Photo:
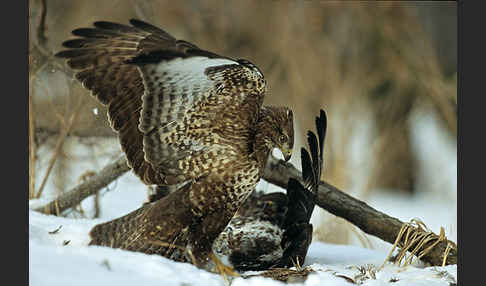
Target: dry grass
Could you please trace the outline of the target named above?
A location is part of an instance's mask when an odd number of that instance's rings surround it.
[[[309,267],[300,268],[295,269],[281,268],[276,268],[265,271],[259,274],[245,276],[244,278],[248,278],[258,276],[269,278],[283,282],[290,283],[302,283],[306,280],[308,275],[316,271]]]
[[[391,250],[384,262],[379,269],[383,268],[387,261],[389,261],[395,249],[399,249],[398,253],[392,259],[395,264],[404,267],[412,263],[413,258],[419,259],[426,255],[442,241],[448,241],[448,244],[444,251],[443,257],[442,266],[447,266],[446,262],[451,249],[457,250],[457,245],[453,242],[447,240],[443,226],[442,228],[441,226],[439,235],[432,232],[423,222],[418,219],[412,219],[410,223],[405,223],[401,229]]]
[[[32,95],[30,92],[28,101],[29,103],[29,199],[33,199],[35,196],[35,156],[36,152],[35,145],[35,137],[34,133],[35,129],[35,121],[32,100]]]
[[[36,198],[40,198],[41,196],[50,174],[58,157],[61,152],[64,141],[71,131],[74,123],[80,111],[83,106],[83,99],[81,96],[80,101],[77,107],[71,112],[68,120],[66,120],[57,112],[58,119],[62,127],[61,131],[58,137],[56,144],[54,148],[54,152],[48,164],[47,170],[44,176],[38,191],[37,192]]]

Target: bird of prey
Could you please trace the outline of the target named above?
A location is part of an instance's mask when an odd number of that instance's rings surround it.
[[[219,262],[211,252],[212,243],[254,188],[261,176],[269,154],[273,148],[279,148],[288,161],[293,147],[293,112],[285,107],[262,106],[267,83],[261,71],[249,61],[221,56],[183,40],[178,40],[160,28],[133,18],[128,25],[103,21],[95,22],[94,27],[75,29],[72,33],[79,37],[64,42],[63,46],[69,49],[58,52],[55,56],[67,59],[67,64],[77,72],[76,77],[100,102],[108,107],[108,115],[112,128],[118,133],[122,149],[132,170],[145,184],[163,186],[177,186],[176,191],[123,217],[94,227],[91,232],[91,245],[105,245],[129,250],[160,254],[178,260],[192,262],[198,266],[207,268],[210,260]]]
[[[324,143],[327,124],[326,113],[322,109],[316,120],[317,137],[313,132],[308,131],[308,142],[310,153],[305,149],[301,148],[303,183],[291,178],[288,183],[286,194],[281,192],[265,193],[255,191],[244,203],[225,229],[218,237],[213,244],[213,250],[221,256],[225,256],[237,271],[258,270],[264,270],[277,267],[290,267],[297,264],[302,265],[305,261],[308,248],[312,240],[312,234],[313,228],[309,221],[315,205],[314,200],[320,180],[322,168]]]

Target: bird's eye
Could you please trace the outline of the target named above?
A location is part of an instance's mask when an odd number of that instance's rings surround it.
[[[279,139],[280,143],[284,143],[286,140],[286,136],[284,135],[280,135]]]
[[[273,204],[273,202],[271,201],[266,201],[265,203],[264,201],[263,209],[266,209],[272,206]]]

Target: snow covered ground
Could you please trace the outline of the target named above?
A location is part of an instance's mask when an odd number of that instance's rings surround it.
[[[31,210],[29,214],[29,273],[30,285],[47,285],[51,286],[62,285],[104,285],[108,284],[129,285],[225,285],[225,281],[221,276],[198,269],[190,264],[174,262],[163,257],[96,246],[87,246],[89,240],[88,231],[96,224],[107,219],[77,219],[43,215]],[[456,282],[457,266],[425,268],[417,264],[403,268],[388,264],[381,270],[376,270],[383,262],[387,254],[386,252],[347,245],[336,245],[314,242],[310,247],[305,265],[315,270],[302,285],[352,285],[349,279],[363,285],[449,285]],[[268,278],[258,277],[246,278],[238,277],[232,281],[232,285],[283,285],[283,283]]]
[[[174,262],[163,257],[95,246],[88,247],[89,231],[94,225],[123,215],[139,207],[146,198],[146,187],[131,173],[127,173],[101,192],[99,218],[92,219],[94,212],[94,201],[92,197],[83,201],[84,218],[78,212],[72,212],[63,217],[44,215],[29,209],[29,284],[34,286],[47,285],[120,285],[225,285],[224,279],[218,275],[201,270],[189,264]],[[416,263],[403,269],[391,264],[378,271],[392,246],[374,237],[368,237],[372,243],[372,249],[362,247],[358,240],[352,245],[333,245],[315,241],[311,244],[305,264],[315,270],[302,285],[351,285],[355,284],[368,285],[432,285],[452,285],[457,281],[457,266],[437,267],[426,267]],[[457,171],[455,148],[451,148],[441,134],[434,120],[426,116],[418,119],[415,136],[419,152],[426,152],[429,159],[423,165],[425,177],[434,177],[443,182],[435,190],[424,180],[423,185],[432,190],[415,197],[400,196],[377,192],[366,202],[375,208],[404,221],[417,217],[424,221],[429,228],[438,234],[440,226],[444,226],[448,238],[455,241],[457,236],[456,211],[456,177]],[[71,137],[65,142],[64,153],[69,155],[57,164],[41,198],[28,202],[31,209],[50,201],[65,186],[75,186],[80,176],[87,170],[97,171],[120,154],[117,139],[109,139],[91,144],[90,140]],[[52,143],[40,147],[38,165],[36,169],[36,184],[38,189],[51,153]],[[240,277],[232,280],[232,285],[284,285],[269,278],[258,277],[246,278]],[[274,190],[272,185],[263,182],[258,186],[269,191]],[[66,172],[70,176],[55,176]],[[438,161],[439,167],[430,164]]]

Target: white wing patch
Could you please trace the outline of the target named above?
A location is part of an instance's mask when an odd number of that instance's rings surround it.
[[[210,67],[232,64],[238,64],[237,62],[225,59],[211,59],[204,57],[193,57],[185,59],[181,58],[174,59],[167,62],[161,62],[157,64],[148,64],[140,67],[140,70],[143,75],[143,80],[145,91],[142,97],[143,105],[141,113],[141,120],[139,124],[139,129],[145,133],[149,132],[156,126],[166,126],[168,130],[173,125],[172,122],[182,119],[186,111],[192,107],[194,103],[198,101],[204,96],[208,96],[208,91],[214,86],[214,82],[206,76],[205,70]]]

